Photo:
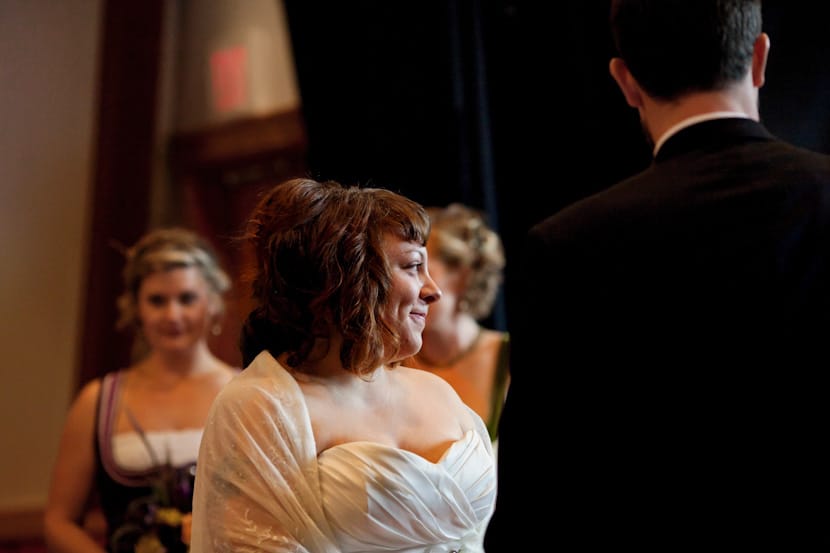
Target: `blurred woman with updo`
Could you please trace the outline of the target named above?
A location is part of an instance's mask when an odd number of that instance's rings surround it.
[[[443,208],[435,207],[428,208],[432,229],[427,244],[430,272],[443,293],[441,300],[430,307],[423,335],[423,347],[410,361],[408,365],[435,373],[449,382],[465,402],[479,414],[487,424],[491,439],[496,440],[499,417],[509,381],[509,333],[485,328],[479,323],[491,314],[503,279],[505,256],[502,242],[499,236],[489,225],[481,212],[459,203],[453,203]]]
[[[208,335],[222,331],[223,295],[231,285],[208,241],[184,227],[152,230],[126,251],[123,294],[118,298],[119,328],[134,331],[136,341],[134,364],[110,372],[86,384],[77,395],[67,415],[54,468],[44,520],[45,539],[51,551],[65,553],[167,551],[171,553],[187,550],[194,469],[207,412],[218,392],[238,371],[209,351]],[[102,540],[86,531],[83,522],[94,499],[106,519],[106,537]]]

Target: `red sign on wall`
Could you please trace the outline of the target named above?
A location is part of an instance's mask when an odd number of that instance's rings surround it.
[[[210,58],[210,63],[212,87],[213,107],[216,112],[223,113],[228,112],[245,105],[247,98],[247,84],[246,80],[247,52],[246,48],[242,46],[235,46],[213,52]]]

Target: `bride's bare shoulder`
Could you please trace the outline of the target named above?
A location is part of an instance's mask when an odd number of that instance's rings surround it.
[[[400,366],[393,370],[400,378],[402,384],[408,388],[409,393],[418,394],[412,397],[418,397],[420,401],[428,400],[430,402],[439,401],[451,406],[460,407],[464,405],[460,397],[454,388],[444,379],[432,372],[403,366]]]

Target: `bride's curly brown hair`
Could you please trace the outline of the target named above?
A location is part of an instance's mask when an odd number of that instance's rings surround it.
[[[327,343],[334,328],[343,336],[339,356],[344,369],[365,376],[394,358],[400,345],[400,335],[381,318],[391,283],[391,269],[382,248],[383,237],[389,234],[425,245],[430,229],[430,222],[423,205],[387,189],[343,185],[337,182],[297,178],[276,185],[259,200],[248,221],[244,237],[253,254],[253,264],[246,276],[251,283],[254,306],[243,327],[240,345],[245,366],[264,349],[277,356],[288,351],[288,364],[297,371],[321,343]]]

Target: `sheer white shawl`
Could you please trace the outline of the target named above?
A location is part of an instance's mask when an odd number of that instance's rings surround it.
[[[214,402],[201,443],[195,483],[191,551],[195,553],[245,553],[249,552],[334,553],[339,551],[324,515],[314,438],[301,390],[291,375],[281,367],[269,353],[263,352],[239,375],[222,389]]]

